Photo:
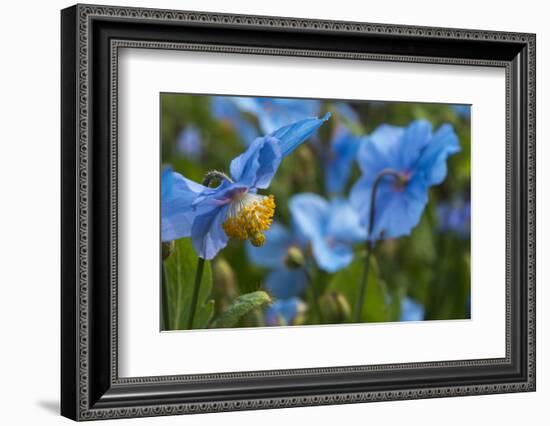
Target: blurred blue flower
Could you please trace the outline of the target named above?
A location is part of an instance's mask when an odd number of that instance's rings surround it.
[[[471,115],[471,106],[469,105],[465,105],[459,104],[461,105],[451,105],[451,107],[455,112],[458,115],[464,118],[465,118],[469,119]]]
[[[237,97],[231,98],[234,103],[241,111],[249,113],[257,117],[262,132],[266,133],[270,133],[279,128],[295,121],[313,117],[318,115],[320,110],[321,104],[319,100],[295,99],[273,98],[249,97]]]
[[[200,156],[202,152],[202,139],[200,131],[193,125],[189,125],[182,130],[178,135],[176,142],[177,149],[180,153],[191,157],[196,158]]]
[[[376,180],[380,179],[376,195],[374,222],[369,240],[374,241],[380,238],[393,238],[409,234],[418,223],[427,203],[429,187],[439,184],[445,179],[447,172],[447,158],[460,151],[458,139],[451,125],[445,123],[433,134],[431,124],[424,120],[415,120],[406,128],[397,127],[384,124],[378,127],[360,146],[357,159],[363,175],[353,186],[350,196],[351,202],[360,214],[362,224],[369,228],[371,191]],[[387,171],[391,171],[396,175],[389,175]]]
[[[268,274],[264,282],[264,287],[277,298],[286,299],[301,294],[304,290],[307,284],[307,275],[303,267],[291,268],[287,266],[285,261],[290,248],[294,247],[303,251],[308,243],[295,227],[290,230],[275,221],[270,228],[265,233],[266,241],[264,245],[260,247],[255,247],[250,244],[246,245],[248,257],[255,265],[266,268],[271,270]]]
[[[350,177],[353,163],[356,157],[361,142],[365,140],[365,137],[353,135],[343,124],[337,124],[331,142],[325,169],[325,186],[328,193],[335,194],[342,193]]]
[[[273,304],[269,306],[265,313],[265,317],[266,325],[271,326],[284,326],[293,324],[298,315],[305,311],[305,303],[295,296],[291,298],[282,300],[276,300]]]
[[[437,205],[438,228],[440,232],[453,232],[461,238],[468,238],[470,234],[471,206],[470,202],[463,199],[458,199],[458,198],[450,202],[442,202]]]
[[[408,297],[404,297],[401,302],[401,308],[400,321],[420,321],[424,320],[425,313],[423,305],[419,303]]]
[[[260,135],[255,125],[246,118],[234,101],[232,97],[222,96],[213,96],[211,99],[211,107],[212,115],[219,120],[229,123],[239,136],[240,140],[245,145],[247,145]]]
[[[334,199],[329,202],[320,196],[312,193],[303,193],[293,196],[289,201],[289,208],[294,222],[302,235],[306,237],[311,245],[313,255],[319,267],[328,272],[334,272],[349,265],[353,259],[353,244],[367,239],[366,230],[359,222],[359,216],[348,201],[343,199]]]
[[[262,245],[266,239],[263,233],[271,224],[275,206],[274,197],[257,194],[258,189],[267,189],[282,160],[315,132],[331,115],[327,114],[322,119],[314,118],[299,121],[279,129],[268,135],[254,140],[246,151],[232,160],[230,166],[230,176],[226,176],[218,172],[214,172],[218,178],[222,177],[220,184],[214,188],[196,183],[169,169],[163,170],[161,182],[163,188],[161,192],[161,238],[163,242],[191,236],[194,249],[201,258],[212,259],[227,243],[229,237],[244,240],[248,239],[256,246]]]
[[[359,115],[355,109],[347,102],[343,101],[338,101],[333,103],[334,110],[336,111],[338,115],[346,121],[351,124],[357,124],[360,122]]]

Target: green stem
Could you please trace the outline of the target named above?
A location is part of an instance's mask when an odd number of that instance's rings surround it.
[[[162,304],[161,308],[162,310],[163,330],[171,330],[172,328],[169,320],[170,318],[168,304],[168,291],[166,277],[166,266],[164,265],[164,261],[162,261],[161,273],[162,285]]]
[[[310,289],[311,293],[311,297],[313,300],[313,306],[320,323],[322,324],[324,323],[324,319],[319,303],[319,294],[318,294],[316,286],[308,270],[304,267],[305,274],[308,281],[308,286]]]
[[[195,314],[199,293],[204,267],[205,260],[199,257],[198,260],[193,291],[188,319],[187,325],[187,329],[191,330],[193,326],[193,322]]]
[[[370,201],[369,222],[368,229],[367,252],[362,280],[360,285],[358,297],[356,301],[355,312],[355,318],[354,322],[361,322],[362,309],[368,283],[368,277],[370,269],[370,260],[371,254],[374,249],[374,242],[369,244],[374,225],[376,201],[376,196],[379,185],[385,177],[393,177],[397,182],[397,184],[405,185],[409,178],[391,169],[384,169],[379,172],[374,181]]]

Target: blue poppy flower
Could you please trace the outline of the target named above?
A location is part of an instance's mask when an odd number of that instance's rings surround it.
[[[437,205],[438,228],[440,232],[452,232],[462,238],[466,238],[470,236],[471,205],[470,202],[462,199],[456,199],[451,202],[442,202]]]
[[[264,282],[264,287],[273,295],[277,298],[286,299],[291,297],[300,295],[304,290],[307,284],[307,276],[303,267],[288,268],[286,261],[290,248],[296,248],[303,251],[306,247],[307,242],[294,226],[290,230],[275,221],[270,228],[265,233],[266,241],[264,245],[260,247],[255,247],[247,243],[247,254],[251,262],[258,266],[271,270],[268,274]]]
[[[177,149],[180,153],[191,157],[196,158],[200,156],[202,152],[202,138],[199,130],[193,125],[189,125],[182,130],[179,134],[176,141],[176,145]]]
[[[244,116],[239,108],[235,103],[232,97],[222,96],[213,96],[211,99],[211,107],[212,115],[219,120],[227,123],[235,130],[243,144],[247,145],[258,137],[259,133],[255,125]]]
[[[322,119],[314,118],[299,121],[281,128],[266,136],[255,139],[246,151],[232,160],[230,166],[230,177],[216,172],[217,177],[222,177],[220,184],[214,188],[196,183],[175,172],[168,169],[163,172],[161,183],[170,189],[161,191],[161,238],[163,242],[191,236],[194,249],[201,258],[212,259],[227,243],[229,237],[241,240],[249,240],[256,246],[262,245],[265,240],[264,232],[270,227],[274,213],[275,203],[273,195],[259,195],[257,191],[268,187],[283,158],[292,152],[318,129],[331,115],[327,114]]]
[[[428,201],[428,187],[439,184],[445,179],[447,172],[447,158],[460,151],[458,139],[451,125],[445,123],[434,134],[430,123],[424,120],[415,120],[406,128],[384,125],[379,126],[360,146],[357,158],[362,174],[351,190],[350,199],[359,212],[362,224],[369,229],[370,211],[370,201],[374,183],[379,180],[378,188],[376,193],[374,219],[369,240],[374,241],[380,238],[394,238],[409,234],[418,223]]]
[[[300,314],[305,311],[305,303],[296,297],[289,298],[289,299],[277,300],[266,309],[265,316],[265,321],[267,326],[281,326],[292,325]]]
[[[469,105],[464,105],[460,104],[462,105],[452,105],[451,107],[455,112],[458,115],[464,118],[469,119],[471,114],[471,106]]]
[[[347,102],[342,101],[338,101],[333,103],[334,110],[336,111],[338,115],[346,121],[351,124],[358,124],[360,121],[358,112]]]
[[[273,98],[251,97],[236,97],[231,99],[241,111],[249,113],[257,117],[262,132],[266,133],[270,133],[281,127],[298,120],[314,117],[318,115],[320,110],[321,104],[319,100],[295,99]]]
[[[356,157],[361,142],[365,140],[365,137],[353,135],[344,125],[338,124],[334,132],[331,142],[325,169],[325,186],[328,193],[335,194],[342,193],[349,179],[351,172],[353,163]]]
[[[425,314],[423,305],[408,297],[401,300],[401,308],[400,321],[420,321],[424,320]]]
[[[349,202],[343,199],[334,199],[329,202],[320,196],[312,193],[303,193],[293,196],[289,201],[289,207],[294,222],[300,231],[308,240],[311,246],[312,253],[319,267],[328,272],[335,272],[349,265],[353,259],[353,244],[361,241],[365,241],[367,236],[366,229],[360,225],[360,218]]]

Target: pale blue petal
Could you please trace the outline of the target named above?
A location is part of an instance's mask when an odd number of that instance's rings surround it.
[[[201,155],[202,151],[202,137],[200,131],[193,125],[189,125],[180,132],[177,138],[176,145],[179,152],[184,155],[189,156],[192,158],[196,158]]]
[[[368,136],[365,142],[360,145],[357,156],[357,160],[364,177],[372,182],[379,173],[381,171],[386,168],[399,169],[400,161],[401,138],[404,132],[403,128],[383,124]]]
[[[329,119],[331,115],[330,113],[326,113],[324,117],[320,119],[316,118],[310,118],[298,121],[294,123],[278,129],[271,134],[272,137],[277,138],[280,142],[281,153],[283,157],[285,157],[299,147],[301,143],[302,143],[316,132],[321,125]]]
[[[419,303],[408,297],[405,297],[401,302],[401,310],[400,321],[423,321],[425,313],[423,305]]]
[[[419,157],[421,152],[430,141],[432,133],[432,126],[427,120],[415,120],[405,130],[400,140],[400,152],[399,150],[400,158],[399,170],[408,171],[415,164]]]
[[[425,207],[428,201],[428,189],[423,179],[419,175],[407,183],[406,187],[400,189],[395,186],[393,182],[385,182],[379,185],[376,199],[374,225],[369,240],[375,240],[382,238],[394,238],[410,234],[412,230],[419,222]],[[367,208],[367,214],[370,214],[370,208]]]
[[[289,247],[295,242],[292,233],[286,228],[275,221],[268,230],[264,233],[265,237],[265,244],[257,248],[250,243],[245,244],[248,256],[251,262],[259,266],[274,269],[282,266]]]
[[[366,227],[360,224],[360,218],[358,213],[347,200],[340,199],[336,199],[331,202],[328,217],[328,221],[326,229],[326,235],[335,240],[345,243],[353,243],[366,240],[367,236],[367,232]]]
[[[458,138],[453,128],[450,124],[444,124],[436,132],[430,142],[422,152],[420,157],[416,165],[416,169],[418,173],[422,173],[429,186],[441,183],[445,179],[447,172],[447,158],[452,155],[460,151],[460,147]]]
[[[161,183],[161,240],[164,242],[190,236],[192,222],[196,214],[193,204],[201,192],[207,189],[202,185],[198,184],[167,168],[162,174]]]
[[[350,123],[354,124],[359,123],[359,114],[351,107],[349,103],[341,101],[333,103],[335,109],[339,116],[343,118]]]
[[[244,153],[233,159],[230,165],[230,173],[234,180],[240,184],[258,188],[266,188],[269,184],[279,166],[282,159],[279,142],[278,140],[269,136],[261,138],[257,138]]]
[[[344,189],[349,179],[352,169],[352,164],[356,157],[361,143],[366,138],[356,136],[350,133],[344,125],[338,125],[333,138],[330,149],[329,157],[327,161],[325,172],[325,185],[329,193],[341,193]]]
[[[294,196],[289,199],[289,209],[293,218],[293,222],[301,234],[310,239],[324,234],[328,218],[329,208],[329,203],[319,195],[311,193],[303,193]]]
[[[343,243],[334,239],[327,235],[328,236],[317,236],[311,240],[313,254],[318,265],[322,269],[330,273],[333,273],[348,266],[353,260],[353,255],[354,257],[352,246],[347,243]]]
[[[269,273],[264,282],[264,287],[274,296],[280,299],[284,299],[300,295],[306,287],[307,283],[307,277],[305,272],[302,268],[296,269],[289,269],[285,267],[281,267]]]
[[[209,210],[195,217],[192,224],[191,231],[192,244],[199,257],[208,260],[214,258],[219,251],[227,245],[228,238],[222,227],[222,223],[225,221],[228,207],[228,204],[220,206],[215,206]]]

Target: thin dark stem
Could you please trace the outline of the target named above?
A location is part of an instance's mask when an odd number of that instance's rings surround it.
[[[191,330],[193,326],[193,322],[195,314],[202,278],[204,267],[205,260],[202,258],[198,258],[198,260],[193,291],[187,325],[187,329]]]
[[[225,180],[229,182],[229,183],[233,183],[233,181],[229,176],[222,172],[220,171],[214,170],[208,172],[203,180],[203,185],[205,186],[209,186],[212,181],[217,180],[221,181]]]
[[[313,300],[313,306],[320,323],[323,324],[324,320],[322,312],[320,308],[319,301],[319,294],[318,294],[316,286],[313,280],[309,271],[304,267],[305,274],[308,281],[308,288],[309,286],[311,292],[311,296]]]
[[[171,330],[169,310],[168,307],[168,293],[166,277],[166,268],[162,260],[161,270],[162,286],[162,308],[163,330]]]
[[[371,242],[372,232],[374,225],[376,201],[376,197],[379,185],[386,176],[395,178],[398,183],[406,184],[406,179],[401,174],[391,169],[383,169],[376,177],[373,184],[373,188],[371,193],[368,230],[366,246],[367,252],[363,274],[356,303],[355,312],[355,317],[354,322],[361,322],[362,309],[368,284],[368,277],[370,269],[370,258],[375,246],[375,241]]]

